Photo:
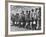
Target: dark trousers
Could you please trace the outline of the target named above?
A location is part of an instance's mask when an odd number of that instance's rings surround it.
[[[37,19],[34,20],[32,17],[32,29],[35,30],[36,30],[37,23]],[[33,23],[35,20],[36,24],[33,24]]]

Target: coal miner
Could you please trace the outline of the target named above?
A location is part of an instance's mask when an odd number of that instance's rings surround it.
[[[25,25],[25,16],[24,11],[22,11],[20,17],[20,27],[24,27]]]
[[[40,21],[41,13],[40,15],[41,11],[40,12],[41,8],[36,8],[36,11],[37,15],[36,13],[37,17],[37,25],[36,29],[40,29],[40,25],[41,27],[40,23],[41,19]]]
[[[37,25],[36,13],[34,8],[33,10],[32,8],[32,29],[35,30]]]
[[[18,26],[19,24],[19,13],[16,13],[15,18],[15,25]]]
[[[11,25],[15,25],[15,15],[13,14],[11,14],[11,20],[13,24]]]
[[[30,23],[30,11],[26,11],[25,17],[26,25],[25,23],[25,28],[29,29]]]

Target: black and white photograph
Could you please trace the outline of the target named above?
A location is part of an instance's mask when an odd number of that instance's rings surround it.
[[[29,3],[31,4],[27,3],[10,3],[12,2],[8,3],[8,33],[9,35],[16,34],[14,35],[19,34],[28,34],[31,33],[29,34],[36,33],[43,33],[43,5],[41,4],[35,4]]]

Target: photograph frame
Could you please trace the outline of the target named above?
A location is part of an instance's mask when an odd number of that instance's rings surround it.
[[[6,5],[5,9],[6,7],[5,12],[5,19],[6,17],[5,22],[5,26],[6,30],[5,28],[5,33],[8,35],[8,5],[9,2],[16,3],[22,3],[33,4],[42,4],[44,8],[43,9],[43,13],[44,11],[43,16],[44,17],[43,20],[44,21],[43,24],[44,24],[43,27],[43,33],[37,33],[29,34],[31,33],[27,34],[15,34],[17,35],[13,34],[16,36],[20,36],[29,35],[34,35],[45,34],[45,3],[35,2],[29,2],[17,1],[6,1],[6,2],[5,6]],[[6,22],[6,20],[7,20],[7,21]],[[7,32],[7,33],[6,33],[6,32]]]

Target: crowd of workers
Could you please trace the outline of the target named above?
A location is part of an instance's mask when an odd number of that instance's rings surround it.
[[[33,30],[40,29],[41,23],[41,8],[34,8],[36,9],[26,10],[26,12],[25,14],[23,9],[20,14],[18,13],[15,14],[17,15],[12,14],[11,16],[11,20],[13,24],[11,24],[19,27],[22,27],[28,29],[32,30],[31,29]]]

